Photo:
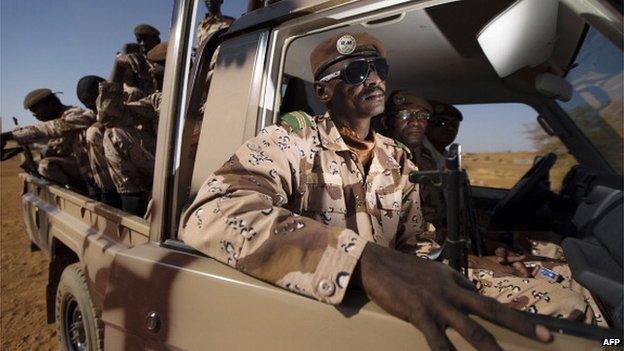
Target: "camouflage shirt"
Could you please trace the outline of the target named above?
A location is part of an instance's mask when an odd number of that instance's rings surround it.
[[[99,88],[99,95],[96,101],[98,111],[97,120],[103,125],[107,127],[118,127],[137,126],[142,125],[155,130],[158,123],[159,112],[162,92],[155,92],[139,100],[128,102],[129,98],[126,93],[122,84],[110,82],[101,82]]]
[[[367,175],[355,153],[348,148],[329,115],[310,117],[301,111],[282,116],[282,125],[268,127],[242,145],[236,153],[204,183],[195,199],[183,216],[179,235],[182,240],[206,254],[241,271],[289,290],[333,304],[341,303],[352,273],[367,241],[415,254],[424,229],[418,187],[408,181],[408,174],[416,168],[408,157],[409,151],[399,146],[391,139],[375,133],[373,157]]]
[[[12,132],[14,139],[20,144],[28,144],[36,142],[47,141],[51,139],[66,138],[72,141],[76,133],[85,130],[93,124],[96,120],[95,116],[91,111],[76,107],[68,107],[59,118],[49,121],[43,122],[28,126],[15,128]]]
[[[229,27],[233,20],[232,18],[220,15],[216,16],[210,16],[206,15],[199,24],[197,30],[197,47],[201,48],[204,44],[210,37],[213,34],[217,31],[223,28]]]
[[[446,235],[446,203],[442,189],[432,186],[421,186],[421,203],[423,215],[425,221],[432,224],[436,229],[436,239],[438,243],[442,242]],[[419,170],[426,171],[434,171],[439,169],[435,159],[430,150],[424,146],[412,149],[413,160],[416,164]]]
[[[78,163],[80,170],[80,174],[88,181],[93,183],[93,177],[88,156],[88,150],[86,142],[86,131],[96,120],[95,114],[91,111],[77,107],[68,107],[64,112],[60,118],[44,122],[29,126],[17,128],[12,131],[13,136],[16,141],[21,144],[27,144],[40,141],[47,141],[47,149],[45,153],[46,157],[56,156],[63,157],[75,157]]]

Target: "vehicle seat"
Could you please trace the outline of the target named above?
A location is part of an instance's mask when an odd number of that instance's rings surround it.
[[[578,226],[580,239],[574,238],[566,238],[562,243],[565,255],[575,279],[603,302],[607,310],[605,311],[616,326],[622,329],[624,312],[624,302],[622,293],[624,289],[623,276],[623,254],[622,249],[624,242],[622,226],[624,210],[624,196],[622,191],[602,186],[596,186],[578,208],[573,220]]]

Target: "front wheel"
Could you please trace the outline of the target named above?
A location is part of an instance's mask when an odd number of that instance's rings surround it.
[[[69,265],[65,268],[61,276],[57,290],[56,301],[56,319],[58,327],[59,349],[67,351],[98,351],[103,350],[103,325],[100,316],[100,312],[94,307],[88,292],[86,280],[84,275],[78,263]]]

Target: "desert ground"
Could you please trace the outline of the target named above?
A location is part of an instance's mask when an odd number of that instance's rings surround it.
[[[536,152],[502,152],[480,153],[464,153],[462,156],[462,163],[463,167],[468,173],[472,185],[508,189],[512,187],[531,167],[535,157],[539,154]],[[560,190],[563,179],[565,175],[571,167],[577,163],[575,159],[568,154],[558,155],[558,161],[550,172],[551,190],[556,192]]]
[[[54,325],[46,325],[45,289],[47,282],[48,260],[45,254],[39,251],[30,253],[28,239],[22,223],[20,205],[20,180],[18,176],[21,170],[18,166],[20,161],[19,157],[0,163],[0,315],[1,319],[0,332],[0,350],[56,350],[56,336]]]

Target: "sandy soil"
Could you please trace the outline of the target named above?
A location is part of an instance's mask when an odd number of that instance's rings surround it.
[[[491,153],[466,153],[462,155],[463,166],[467,171],[472,185],[509,189],[531,168],[534,158],[539,154],[535,152],[493,152]],[[565,175],[573,165],[577,163],[572,156],[567,155],[563,156],[559,156],[558,160],[550,172],[551,190],[556,192],[560,190],[563,179]]]
[[[21,170],[18,166],[20,161],[18,156],[10,160],[0,163],[0,314],[1,319],[0,332],[0,350],[56,350],[56,334],[54,325],[46,324],[45,288],[47,283],[48,259],[42,251],[30,253],[28,239],[22,223],[20,205],[20,191],[21,183],[18,175]]]

